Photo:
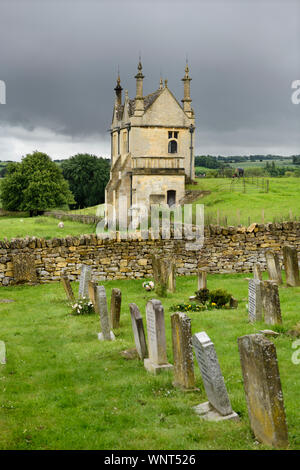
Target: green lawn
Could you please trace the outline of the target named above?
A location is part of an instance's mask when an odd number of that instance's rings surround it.
[[[63,221],[64,225],[64,228],[58,228],[59,219],[48,217],[39,216],[37,217],[0,217],[0,239],[6,237],[10,240],[12,238],[22,238],[28,236],[32,237],[32,236],[49,239],[55,237],[66,237],[67,235],[76,236],[83,234],[94,233],[95,231],[95,226],[78,222],[68,221]]]
[[[253,222],[262,223],[263,219],[265,223],[293,219],[300,217],[299,189],[300,179],[291,177],[289,178],[264,178],[269,180],[269,193],[262,192],[261,186],[262,182],[262,178],[258,178],[259,187],[256,186],[257,177],[253,179],[254,184],[251,184],[252,178],[247,178],[246,190],[245,194],[242,181],[235,181],[231,189],[232,178],[197,179],[197,185],[190,185],[187,189],[204,190],[210,190],[211,194],[194,202],[204,204],[206,217],[206,222],[216,224],[219,210],[219,219],[221,224],[226,224],[224,219],[226,216],[228,225],[235,225],[239,224],[247,225]],[[264,216],[262,212],[264,209]]]
[[[239,301],[239,310],[217,310],[191,314],[193,333],[205,330],[214,342],[233,408],[242,417],[240,422],[209,423],[201,420],[192,412],[192,406],[207,400],[197,365],[195,369],[198,392],[185,393],[173,388],[171,372],[156,377],[147,373],[139,360],[124,360],[119,352],[134,346],[128,303],[133,302],[138,304],[144,317],[146,301],[157,295],[143,291],[141,281],[110,281],[104,283],[109,297],[113,287],[120,287],[123,297],[120,331],[116,331],[116,342],[99,342],[97,335],[99,328],[98,315],[82,317],[70,316],[62,285],[55,283],[44,285],[0,288],[0,298],[14,299],[16,303],[0,304],[0,339],[5,341],[7,348],[7,364],[0,367],[0,449],[264,449],[263,445],[256,443],[249,426],[236,339],[242,335],[258,332],[263,324],[250,325],[247,320],[246,304],[248,283],[244,281],[244,275],[208,275],[208,287],[212,289],[221,287],[230,291]],[[274,340],[277,350],[288,424],[291,449],[300,449],[299,366],[292,363],[292,339],[283,333]],[[164,299],[168,360],[172,362],[170,319],[169,305],[187,300],[194,293],[196,286],[196,277],[179,277],[177,281],[177,292]],[[280,288],[280,294],[284,327],[288,330],[299,321],[300,288]]]

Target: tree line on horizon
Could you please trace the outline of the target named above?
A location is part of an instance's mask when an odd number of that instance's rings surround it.
[[[71,209],[79,209],[103,203],[105,196],[105,188],[109,179],[110,169],[110,160],[88,154],[78,154],[62,161],[59,165],[46,154],[36,151],[22,158],[21,162],[9,162],[5,167],[5,177],[1,179],[0,196],[3,209],[9,211],[22,211],[29,212],[30,216],[37,215],[48,209],[67,206]]]

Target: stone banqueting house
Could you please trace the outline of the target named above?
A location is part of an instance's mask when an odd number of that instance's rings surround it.
[[[99,281],[109,279],[128,279],[148,277],[152,277],[152,270],[151,257],[154,249],[172,253],[176,261],[178,275],[195,275],[199,266],[205,266],[210,273],[235,272],[250,272],[256,262],[260,263],[262,270],[266,269],[265,251],[269,248],[277,251],[282,262],[282,248],[285,242],[300,249],[300,222],[288,222],[280,224],[269,224],[263,225],[253,224],[248,229],[244,227],[229,227],[209,226],[205,228],[205,238],[203,247],[196,252],[187,250],[185,240],[164,239],[152,240],[124,240],[110,239],[104,240],[99,236],[93,234],[76,237],[56,238],[49,240],[32,238],[22,239],[13,239],[9,241],[0,241],[0,285],[7,285],[15,283],[13,256],[30,255],[37,277],[36,281],[41,283],[54,281],[58,281],[63,272],[69,276],[71,280],[78,280],[82,263],[91,266],[93,278]]]
[[[126,200],[127,208],[133,208],[131,216],[138,219],[143,209],[149,210],[151,204],[178,204],[185,195],[185,182],[194,177],[194,137],[195,121],[194,112],[191,106],[189,69],[187,64],[183,78],[184,88],[184,95],[181,106],[169,89],[166,80],[163,86],[162,78],[158,89],[149,95],[143,96],[143,75],[141,62],[139,62],[136,78],[136,97],[130,100],[126,89],[124,103],[122,99],[122,89],[119,76],[115,90],[116,94],[111,129],[111,167],[110,180],[106,188],[105,201],[107,205],[106,220],[119,219],[119,203],[121,196]]]

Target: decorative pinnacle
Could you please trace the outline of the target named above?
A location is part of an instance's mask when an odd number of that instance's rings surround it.
[[[165,88],[168,88],[168,81],[166,78],[164,82],[165,82]]]
[[[142,72],[142,66],[141,61],[140,59],[138,65],[137,69],[138,67],[138,72],[136,76],[134,77],[136,78],[143,79],[144,77],[143,73]]]
[[[160,79],[160,83],[159,88],[160,90],[163,89],[163,81],[161,77]]]

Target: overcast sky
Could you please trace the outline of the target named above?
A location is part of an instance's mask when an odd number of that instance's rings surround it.
[[[134,97],[138,56],[141,51],[144,76],[144,93],[148,94],[158,88],[160,72],[179,101],[182,99],[185,62],[188,55],[191,78],[191,92],[196,118],[196,154],[247,155],[257,153],[273,153],[287,155],[300,154],[300,106],[291,103],[291,82],[300,78],[300,0],[211,0],[207,1],[179,0],[109,0],[0,0],[0,79],[6,82],[6,105],[0,104],[0,160],[20,160],[23,155],[36,149],[48,153],[53,159],[68,157],[80,152],[92,153],[100,156],[110,156],[110,136],[108,130],[111,123],[116,77],[119,64],[122,87],[129,90],[129,96]]]

